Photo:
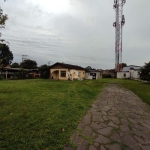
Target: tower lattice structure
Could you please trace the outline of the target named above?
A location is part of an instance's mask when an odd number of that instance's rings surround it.
[[[126,2],[126,0],[114,0],[114,3],[113,8],[115,9],[116,15],[116,20],[113,24],[113,25],[115,28],[115,71],[118,72],[116,71],[121,71],[122,69],[122,29],[125,23],[125,18],[123,14],[123,7]]]

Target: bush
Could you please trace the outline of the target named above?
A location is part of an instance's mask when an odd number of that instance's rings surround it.
[[[26,77],[26,79],[34,79],[34,76],[31,74],[27,74]]]
[[[113,77],[109,74],[104,74],[103,73],[102,78],[111,78]]]
[[[0,80],[4,79],[4,75],[0,75]]]
[[[23,69],[20,69],[19,71],[14,74],[16,78],[21,79],[25,79],[27,74],[27,71]]]
[[[50,66],[49,66],[45,64],[45,65],[40,66],[39,68],[40,78],[48,79],[50,75]]]
[[[150,81],[150,62],[146,63],[145,64],[141,69],[140,75],[140,79],[145,80],[146,80]]]
[[[140,78],[140,79],[150,81],[150,75],[146,75],[141,77]]]

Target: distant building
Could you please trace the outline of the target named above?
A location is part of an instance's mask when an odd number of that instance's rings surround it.
[[[117,78],[122,79],[131,78],[132,79],[136,79],[140,78],[140,74],[139,76],[141,66],[130,65],[130,66],[123,67],[123,70],[121,72],[117,72]]]
[[[27,72],[26,77],[30,76],[29,75],[34,78],[39,77],[39,74],[38,69],[30,69],[16,68],[11,68],[8,64],[8,66],[2,68],[0,72],[0,75],[7,79],[12,78],[16,77],[15,76],[15,72],[16,73],[22,70],[28,71]]]
[[[100,69],[93,69],[89,66],[86,68],[85,69],[86,72],[85,79],[102,79],[102,70]]]
[[[56,62],[58,63],[53,64],[50,68],[50,79],[63,80],[68,80],[81,79],[85,78],[85,69],[79,66],[75,65],[68,64],[62,63]]]

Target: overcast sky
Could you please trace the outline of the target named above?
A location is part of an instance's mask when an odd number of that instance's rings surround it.
[[[82,67],[91,66],[100,69],[112,69],[115,65],[115,29],[112,25],[115,20],[115,12],[113,9],[113,4],[114,0],[7,0],[7,2],[0,0],[0,5],[4,12],[4,14],[8,15],[9,19],[6,23],[6,29],[0,29],[3,38],[10,43],[10,48],[14,55],[14,62],[22,62],[22,55],[28,55],[28,58],[37,61],[38,65],[47,64],[52,60],[51,64],[58,62],[62,62],[77,65],[81,65]],[[126,4],[124,6],[124,12],[126,23],[123,29],[123,44],[122,61],[130,65],[137,65],[141,66],[150,61],[150,0],[126,0]]]

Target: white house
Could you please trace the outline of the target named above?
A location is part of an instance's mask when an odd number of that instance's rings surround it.
[[[125,72],[121,71],[123,72],[117,72],[117,78],[120,79],[125,79],[126,77],[126,79],[130,78],[130,72]]]
[[[86,70],[85,79],[102,79],[102,70],[90,69],[92,70]]]
[[[136,79],[137,79],[141,76],[139,76],[141,66],[137,66],[132,65],[124,67],[123,66],[123,70],[121,72],[117,72],[117,78],[124,79],[129,78],[133,79],[131,78]]]

